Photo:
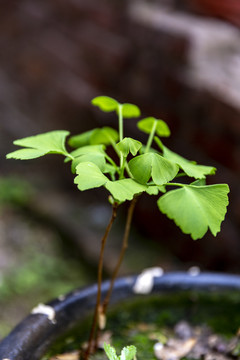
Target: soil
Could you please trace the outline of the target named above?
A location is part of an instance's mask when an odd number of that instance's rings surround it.
[[[240,298],[239,294],[231,294],[231,299],[221,295],[221,301],[217,293],[207,298],[201,294],[191,293],[192,294],[164,295],[147,302],[140,309],[140,304],[135,301],[123,308],[116,307],[109,315],[107,329],[102,332],[99,339],[99,350],[91,356],[91,360],[107,360],[103,350],[103,342],[111,343],[116,349],[118,355],[124,346],[134,344],[137,348],[137,360],[151,360],[157,359],[168,360],[226,360],[240,359],[240,333],[239,329],[240,323],[239,302]],[[64,341],[60,341],[42,360],[79,360],[79,354],[78,348],[81,340],[84,348],[87,322],[84,326],[71,333]]]
[[[141,342],[148,346],[152,347],[149,357],[145,357],[145,359],[175,360],[187,359],[192,360],[228,360],[239,359],[240,355],[240,337],[237,335],[229,339],[212,332],[208,326],[191,326],[187,321],[181,321],[176,324],[173,334],[171,334],[169,329],[161,329],[161,331],[154,326],[154,324],[139,323],[132,331],[137,338],[141,339]],[[93,360],[106,360],[107,358],[102,349],[102,344],[105,342],[112,342],[112,337],[110,332],[104,332],[100,338],[99,349],[91,358]],[[76,350],[51,357],[50,360],[79,360],[80,351]],[[140,353],[138,359],[142,358]],[[151,355],[153,350],[154,356]],[[154,345],[151,344],[155,341]]]

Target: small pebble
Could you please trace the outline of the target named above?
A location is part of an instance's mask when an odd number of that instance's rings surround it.
[[[196,276],[200,274],[200,268],[196,266],[193,266],[189,268],[188,273],[192,276]]]
[[[192,337],[193,333],[191,326],[185,321],[179,321],[181,322],[177,323],[174,329],[174,331],[176,335],[179,339],[188,339]]]

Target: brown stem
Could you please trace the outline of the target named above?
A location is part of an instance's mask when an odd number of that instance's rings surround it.
[[[101,241],[101,246],[99,258],[98,269],[98,286],[96,303],[93,317],[92,324],[89,337],[88,344],[87,348],[83,355],[83,360],[87,360],[93,348],[94,336],[95,334],[98,321],[98,315],[100,306],[101,298],[102,273],[103,269],[103,262],[105,245],[110,231],[117,214],[118,203],[114,203],[112,209],[112,214],[109,222]]]
[[[124,234],[122,244],[122,246],[119,257],[112,276],[110,285],[107,293],[102,305],[102,312],[105,316],[107,310],[114,284],[117,276],[123,259],[125,254],[125,252],[128,246],[128,242],[129,236],[132,220],[133,214],[137,199],[137,197],[134,197],[130,204],[130,205],[128,209],[127,217]]]

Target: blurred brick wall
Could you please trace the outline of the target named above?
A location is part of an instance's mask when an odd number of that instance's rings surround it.
[[[135,219],[142,231],[156,239],[163,238],[174,254],[184,261],[196,261],[209,268],[240,270],[238,263],[240,252],[239,230],[240,226],[239,193],[240,165],[240,93],[238,89],[239,72],[230,72],[239,66],[238,56],[239,44],[235,40],[238,30],[225,23],[202,19],[190,14],[184,14],[174,10],[174,1],[162,1],[163,13],[157,1],[150,2],[147,9],[144,2],[99,0],[62,0],[2,1],[0,16],[0,151],[4,154],[12,149],[12,139],[58,128],[64,128],[76,132],[87,129],[92,126],[101,126],[103,115],[90,107],[90,99],[99,94],[115,96],[121,101],[134,102],[142,108],[143,114],[164,118],[170,125],[173,135],[170,143],[172,148],[186,156],[217,167],[219,171],[214,178],[214,182],[229,182],[231,189],[231,206],[221,234],[216,240],[209,235],[200,242],[191,242],[163,218],[164,228],[152,227],[151,220],[157,212],[151,200],[142,201]],[[207,80],[199,78],[199,64],[190,62],[200,48],[209,53],[209,61],[213,66],[206,75]],[[207,83],[218,66],[220,75],[226,72],[227,80],[232,75],[232,81],[215,82],[222,78],[217,74],[211,83]],[[0,164],[3,170],[11,166],[2,158]],[[211,35],[206,36],[208,30],[217,36],[215,41]],[[133,133],[134,123],[129,123],[129,131]],[[203,25],[204,30],[198,31],[197,24]],[[148,219],[143,226],[142,215]],[[201,47],[193,46],[195,41]],[[218,59],[223,59],[224,63],[219,63]],[[215,46],[217,50],[208,51]],[[204,67],[200,75],[206,72]],[[182,240],[176,241],[176,236]]]

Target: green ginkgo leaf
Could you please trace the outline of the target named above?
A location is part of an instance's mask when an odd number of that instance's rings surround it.
[[[9,159],[24,160],[28,160],[38,158],[47,154],[49,152],[37,149],[28,149],[26,148],[24,149],[17,150],[6,155],[6,158]]]
[[[162,121],[164,120],[157,119],[153,117],[147,117],[147,118],[140,120],[137,124],[138,128],[142,131],[148,134],[150,134],[153,128],[155,123],[156,123],[156,134],[162,137],[166,137],[170,136],[170,130],[166,122]]]
[[[134,157],[140,149],[142,145],[142,143],[129,137],[126,137],[116,145],[117,150],[122,153],[124,157],[127,157],[130,152]]]
[[[110,112],[115,111],[118,113],[121,106],[122,116],[125,118],[134,118],[140,116],[141,113],[139,107],[133,104],[126,103],[122,104],[119,103],[114,99],[110,97],[106,96],[98,96],[92,100],[92,104],[95,106],[99,107],[102,111],[106,112]]]
[[[189,234],[195,240],[203,237],[209,228],[214,236],[220,231],[221,224],[224,219],[227,209],[229,188],[227,184],[216,184],[218,185],[201,186],[189,185],[185,185],[179,189],[170,191],[162,196],[158,201],[158,208],[178,225],[184,233]]]
[[[114,129],[110,127],[102,127],[104,128],[96,129],[94,130],[91,135],[90,140],[90,144],[94,145],[95,144],[103,144],[107,145],[114,144],[118,141],[119,135],[118,137],[118,132]]]
[[[125,118],[135,118],[140,116],[141,114],[141,112],[138,106],[137,106],[133,104],[125,103],[123,104],[122,105],[122,116]]]
[[[121,352],[120,359],[121,360],[133,360],[135,358],[137,351],[135,346],[134,345],[131,345],[124,347]]]
[[[69,132],[64,130],[60,130],[56,131],[53,131],[17,140],[15,140],[13,144],[24,147],[24,149],[17,150],[6,155],[8,159],[12,158],[16,159],[27,160],[37,158],[44,155],[51,153],[61,154],[67,156],[69,156],[68,152],[66,151],[65,144],[66,137],[69,135]]]
[[[163,146],[163,156],[167,159],[178,164],[181,169],[190,177],[192,177],[196,179],[203,179],[208,175],[214,175],[216,171],[216,168],[209,166],[199,165],[186,159],[183,157],[168,149],[167,147]]]
[[[107,163],[106,163],[104,168],[103,173],[110,174],[111,177],[114,176],[117,170],[115,166],[114,168],[114,166]]]
[[[107,145],[114,144],[118,141],[119,135],[118,137],[118,132],[114,129],[110,127],[104,127],[102,128],[96,128],[92,130],[85,132],[81,134],[70,137],[68,143],[71,147],[76,148],[77,148],[89,145],[93,145],[102,144]]]
[[[200,186],[205,186],[206,184],[206,179],[204,178],[202,179],[198,179],[191,183],[191,185]]]
[[[164,158],[160,154],[149,152],[142,155],[137,156],[129,161],[129,168],[135,180],[143,184],[146,184],[152,176],[153,183],[157,185],[161,185],[165,184],[170,181],[175,177],[179,170],[178,166],[174,163]]]
[[[110,97],[106,96],[99,96],[92,99],[91,103],[95,106],[99,107],[102,111],[107,112],[117,111],[118,107],[118,102],[114,99]]]
[[[89,152],[75,158],[72,162],[71,169],[74,174],[75,174],[77,165],[84,162],[89,162],[93,163],[98,166],[99,169],[103,172],[105,169],[106,163],[105,156],[106,155],[99,152]]]
[[[130,345],[123,348],[121,352],[120,356],[117,356],[115,348],[113,347],[109,344],[104,343],[104,350],[109,360],[132,360],[135,358],[137,351],[136,347],[134,345]]]
[[[105,187],[112,195],[114,199],[120,202],[123,202],[127,200],[132,200],[134,196],[139,194],[143,192],[147,189],[147,187],[143,185],[138,183],[132,179],[122,179],[120,180],[114,181],[110,181],[106,182]]]
[[[147,194],[152,195],[158,195],[159,192],[165,193],[166,191],[166,190],[165,186],[161,185],[162,186],[151,185],[149,186],[148,184],[146,191]]]
[[[127,200],[132,200],[134,196],[143,192],[147,189],[147,187],[138,183],[132,179],[125,179],[114,181],[109,180],[102,172],[97,165],[91,162],[81,162],[76,167],[76,171],[77,175],[74,180],[74,183],[77,184],[78,188],[82,191],[103,186],[111,193],[114,199],[120,202],[123,202]]]
[[[85,162],[78,164],[76,167],[76,173],[79,174],[75,177],[74,182],[78,186],[79,190],[83,191],[88,189],[97,188],[102,186],[105,185],[108,180],[108,179],[102,172],[97,165],[91,162]]]
[[[104,156],[105,152],[104,149],[105,149],[104,145],[88,145],[79,148],[71,152],[70,155],[74,158],[76,158],[83,155],[91,153],[96,153],[103,154]],[[70,160],[70,159],[66,159],[65,162],[71,161]]]
[[[119,357],[117,356],[115,348],[113,347],[109,344],[104,343],[104,350],[109,360],[119,360]]]
[[[92,130],[90,130],[77,135],[71,136],[68,141],[68,143],[71,147],[76,148],[77,148],[85,146],[90,145],[90,141],[92,133],[96,130],[94,129]]]

